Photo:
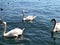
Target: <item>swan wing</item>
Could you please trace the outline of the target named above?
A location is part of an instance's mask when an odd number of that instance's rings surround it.
[[[25,20],[32,20],[36,18],[36,16],[30,16],[32,15],[28,16],[22,19]]]
[[[28,16],[23,19],[25,20],[32,20],[33,18],[33,16]]]
[[[22,35],[20,34],[22,34],[24,30],[23,30],[19,28],[15,28],[13,32],[14,32],[14,34]]]
[[[23,31],[23,30],[19,28],[14,28],[16,29],[13,29],[10,31],[6,33],[5,32],[5,36],[15,36],[22,35]]]
[[[56,30],[60,30],[60,23],[56,23]]]
[[[36,16],[27,16],[27,19],[33,20]]]

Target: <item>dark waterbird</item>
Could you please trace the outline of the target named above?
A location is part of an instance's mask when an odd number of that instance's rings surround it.
[[[0,9],[2,11],[5,9],[1,8]]]
[[[9,3],[8,2],[8,4],[9,4]]]

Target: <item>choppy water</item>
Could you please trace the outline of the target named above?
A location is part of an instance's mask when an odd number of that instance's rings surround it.
[[[18,27],[21,28],[25,27],[26,28],[23,34],[23,39],[4,39],[2,38],[3,26],[1,27],[0,25],[0,45],[60,45],[60,40],[58,37],[55,41],[57,42],[55,44],[54,41],[52,39],[50,33],[51,35],[52,24],[51,20],[52,18],[56,18],[57,22],[60,22],[60,0],[41,0],[37,2],[25,2],[21,1],[21,3],[19,0],[15,1],[17,0],[0,0],[0,8],[3,8],[2,12],[0,9],[0,16],[3,20],[4,21],[8,22],[7,23],[7,32],[11,29]],[[28,22],[22,23],[22,12],[23,8],[26,12],[25,11],[26,15],[33,15],[37,16],[33,22],[33,23]]]

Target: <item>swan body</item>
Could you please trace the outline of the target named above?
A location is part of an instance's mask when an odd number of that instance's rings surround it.
[[[31,21],[35,19],[37,17],[35,16],[26,16],[28,17],[24,17],[23,20],[26,21]]]
[[[5,37],[16,37],[21,36],[25,28],[22,29],[18,28],[13,29],[6,33],[6,22],[2,22],[0,19],[0,24],[3,24],[4,26],[4,31],[2,36]]]
[[[18,37],[18,35],[22,35],[24,28],[23,30],[19,28],[14,28],[16,29],[13,29],[10,31],[6,33],[4,33],[4,37],[14,37],[12,36]]]

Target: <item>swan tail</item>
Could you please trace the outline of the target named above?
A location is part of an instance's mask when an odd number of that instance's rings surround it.
[[[26,28],[21,29],[24,31],[25,29]]]
[[[36,18],[36,16],[33,17]]]
[[[53,21],[55,25],[56,23],[56,19],[53,18],[51,21],[52,22]]]

